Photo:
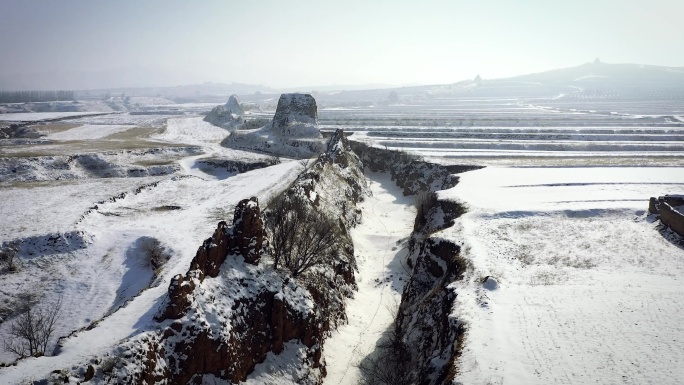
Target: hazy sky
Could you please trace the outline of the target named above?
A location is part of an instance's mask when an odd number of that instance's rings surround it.
[[[436,1],[432,0],[392,1],[184,1],[0,0],[0,83],[20,83],[35,87],[31,79],[69,83],[65,88],[83,88],[100,85],[88,80],[105,74],[104,85],[109,81],[136,83],[143,85],[171,85],[210,81],[263,84],[275,87],[356,84],[405,84],[448,83],[474,77],[497,78],[583,64],[599,56],[603,62],[684,66],[684,0],[642,0]]]

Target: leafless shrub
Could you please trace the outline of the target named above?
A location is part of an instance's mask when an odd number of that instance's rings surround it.
[[[523,266],[527,266],[532,265],[535,261],[535,257],[532,255],[530,246],[528,245],[521,245],[517,253],[515,254],[515,258],[518,259]]]
[[[437,200],[435,194],[428,191],[424,191],[419,193],[414,196],[413,202],[416,209],[416,218],[414,224],[414,230],[418,231],[421,227],[426,225],[428,221],[428,214],[430,210],[435,204]]]
[[[15,261],[19,249],[19,245],[17,242],[13,242],[0,249],[0,262],[5,264],[9,272],[14,272],[18,271],[18,267]]]
[[[545,286],[556,285],[564,283],[568,279],[567,274],[561,271],[547,270],[538,270],[530,279],[530,285],[537,286]]]
[[[291,272],[292,276],[296,277],[313,267],[331,262],[335,254],[336,238],[340,232],[338,225],[332,219],[313,209],[295,207],[284,198],[274,200],[268,210],[266,226],[271,236],[271,242],[272,256],[274,260],[274,267],[278,268],[280,264]]]
[[[108,358],[103,360],[101,364],[101,366],[102,372],[107,374],[112,373],[118,362],[118,358],[116,357],[110,357]]]
[[[270,165],[276,165],[281,163],[281,161],[280,157],[276,155],[272,155],[267,159],[267,163]]]
[[[417,383],[411,375],[411,353],[407,344],[403,342],[398,329],[394,326],[392,329],[377,346],[376,351],[362,360],[358,367],[361,373],[360,384],[389,385],[408,385]]]
[[[9,335],[13,337],[10,341],[4,341],[4,350],[22,357],[42,355],[46,350],[55,328],[61,308],[62,302],[61,296],[56,302],[48,306],[39,308],[34,301],[27,300],[25,304],[25,311],[16,318],[9,328]]]
[[[210,209],[208,213],[207,218],[213,222],[225,221],[230,224],[232,220],[232,216],[234,213],[234,206],[229,205],[227,206],[223,206]]]
[[[166,250],[156,238],[148,237],[144,237],[141,241],[141,250],[145,253],[146,259],[150,266],[155,272],[156,276],[159,274],[164,264],[167,262],[170,257]]]

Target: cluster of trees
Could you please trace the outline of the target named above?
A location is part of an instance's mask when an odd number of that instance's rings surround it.
[[[68,101],[75,100],[74,95],[74,91],[0,91],[0,103],[12,103],[35,102],[62,101]]]

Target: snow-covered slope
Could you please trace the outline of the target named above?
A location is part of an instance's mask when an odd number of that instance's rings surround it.
[[[143,190],[137,194],[130,194],[123,199],[101,205],[78,224],[77,228],[88,232],[93,237],[87,248],[66,254],[48,255],[36,259],[36,269],[27,266],[24,274],[35,275],[39,282],[46,273],[57,279],[44,284],[44,303],[50,303],[59,295],[71,299],[60,319],[56,335],[63,335],[80,326],[86,326],[103,316],[117,300],[115,288],[135,282],[124,279],[127,274],[132,278],[140,266],[135,261],[139,256],[127,252],[128,248],[141,237],[154,237],[171,250],[171,258],[156,282],[168,282],[172,276],[185,271],[196,250],[197,244],[242,196],[256,196],[265,201],[290,183],[300,165],[295,161],[238,175],[223,181],[207,181],[194,177],[165,181],[153,188]],[[0,369],[0,377],[9,384],[17,383],[23,378],[41,378],[56,368],[66,368],[96,356],[103,356],[122,339],[150,330],[156,324],[152,319],[158,303],[167,292],[167,283],[149,289],[133,299],[127,306],[99,322],[94,329],[81,332],[62,342],[61,355],[21,361],[17,367]],[[154,210],[166,206],[179,206],[179,210]],[[85,296],[89,299],[87,307],[78,301]],[[6,337],[6,325],[1,325],[0,332]],[[66,274],[71,269],[77,269],[78,275]],[[103,268],[116,273],[103,275]]]

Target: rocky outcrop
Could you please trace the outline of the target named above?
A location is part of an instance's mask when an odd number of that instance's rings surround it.
[[[275,114],[271,124],[271,130],[275,135],[290,138],[297,137],[322,138],[317,126],[318,124],[317,117],[317,107],[315,99],[309,94],[302,94],[295,93],[291,94],[282,94],[279,99]]]
[[[465,207],[457,202],[446,200],[440,200],[435,192],[422,195],[422,199],[418,199],[417,206],[417,212],[414,224],[414,231],[416,234],[429,235],[446,228],[453,226],[455,223],[455,219],[465,213]]]
[[[239,102],[237,95],[233,94],[229,98],[224,107],[228,112],[236,114],[242,114],[245,112],[244,111]]]
[[[202,383],[202,377],[207,373],[235,383],[244,381],[258,363],[263,362],[269,353],[281,353],[287,341],[297,341],[308,366],[317,370],[320,376],[324,375],[324,364],[321,360],[321,348],[325,330],[322,326],[325,322],[316,311],[311,294],[297,282],[259,264],[265,242],[265,234],[257,198],[241,200],[236,207],[232,227],[221,221],[212,237],[205,240],[192,261],[188,273],[174,277],[170,285],[166,305],[157,317],[157,321],[175,320],[160,330],[128,345],[124,355],[141,359],[136,371],[129,371],[119,377],[118,383],[152,384],[157,383]],[[204,285],[205,279],[219,279],[209,286]]]
[[[656,198],[651,196],[649,203],[649,212],[658,215],[662,223],[676,233],[683,237],[684,237],[684,196],[678,195],[666,195]]]
[[[24,126],[19,124],[12,124],[8,126],[0,126],[0,139],[11,139],[18,138],[31,139],[35,139],[39,138],[45,135],[42,135],[33,128]]]
[[[437,238],[428,238],[414,246],[415,261],[411,277],[404,289],[395,325],[404,344],[411,347],[410,375],[413,379],[410,383],[423,384],[437,384],[450,383],[455,373],[455,362],[459,355],[465,330],[459,320],[451,315],[456,293],[448,286],[453,282],[461,279],[467,268],[467,262],[460,255],[460,247],[449,240]]]
[[[253,197],[239,202],[235,208],[233,226],[229,227],[224,220],[220,222],[212,237],[207,239],[198,250],[185,276],[177,275],[173,278],[169,287],[169,301],[165,310],[157,317],[158,321],[169,319],[177,319],[185,315],[192,301],[189,297],[197,285],[203,281],[206,276],[217,278],[221,266],[229,254],[242,256],[246,263],[257,264],[261,256],[265,233],[261,219],[257,198]]]
[[[206,172],[211,173],[218,171],[225,172],[232,174],[237,174],[267,167],[278,163],[278,159],[247,159],[243,160],[237,159],[211,158],[203,158],[197,161],[197,163],[202,170]]]
[[[332,262],[332,270],[308,278],[307,288],[313,297],[318,309],[325,315],[325,329],[335,328],[339,322],[346,319],[344,297],[351,296],[356,287],[355,276],[356,263],[354,256],[354,249],[349,230],[361,221],[361,211],[354,207],[368,192],[362,170],[364,165],[352,150],[342,130],[337,130],[327,145],[327,151],[319,156],[315,163],[302,173],[288,190],[281,195],[284,204],[294,210],[317,211],[338,223],[340,231],[336,238],[338,252]],[[268,221],[269,215],[268,210],[265,214]]]
[[[468,263],[460,254],[461,247],[453,241],[434,235],[439,231],[454,225],[455,219],[461,216],[466,210],[460,203],[441,199],[438,193],[431,193],[426,196],[418,209],[413,233],[408,243],[407,265],[412,268],[411,278],[404,288],[401,303],[395,323],[396,333],[411,353],[405,365],[409,367],[407,376],[411,377],[411,383],[428,385],[450,383],[456,372],[455,362],[460,355],[465,329],[461,322],[451,314],[457,294],[450,286],[454,282],[462,279],[468,267]]]
[[[359,156],[367,168],[374,172],[388,172],[397,185],[403,189],[403,194],[407,196],[447,189],[455,186],[458,181],[458,177],[452,174],[481,168],[481,166],[446,166],[424,161],[416,156],[403,152],[372,147],[364,143],[352,140],[349,145]]]
[[[218,106],[214,108],[205,116],[204,120],[216,126],[229,129],[236,128],[242,124],[244,111],[241,106],[236,95],[231,95],[225,105]]]
[[[256,264],[260,261],[265,232],[261,219],[260,210],[258,204],[257,199],[253,197],[249,200],[243,200],[239,202],[235,209],[235,214],[233,224],[233,233],[234,245],[229,245],[244,258],[246,263]]]
[[[262,214],[256,198],[242,200],[236,207],[232,226],[221,221],[212,235],[199,247],[187,273],[173,278],[164,301],[156,318],[159,322],[159,330],[142,333],[118,347],[113,354],[118,363],[107,373],[97,366],[95,378],[106,383],[149,384],[201,384],[205,375],[235,383],[246,380],[249,374],[268,357],[287,351],[288,357],[297,357],[297,384],[320,384],[325,374],[325,363],[322,354],[325,339],[329,332],[346,318],[344,303],[355,287],[354,272],[356,267],[349,229],[360,220],[360,213],[354,206],[366,192],[362,171],[362,163],[351,150],[341,130],[331,141],[326,152],[304,170],[290,188],[274,199],[287,200],[294,210],[314,210],[335,220],[341,230],[336,241],[337,251],[333,260],[296,278],[261,261],[267,247],[264,218],[268,219],[268,209]]]
[[[225,147],[248,150],[299,158],[309,158],[320,153],[325,150],[323,139],[317,125],[317,108],[315,100],[310,94],[282,94],[279,100],[276,112],[271,122],[257,129],[234,132],[221,143]]]

